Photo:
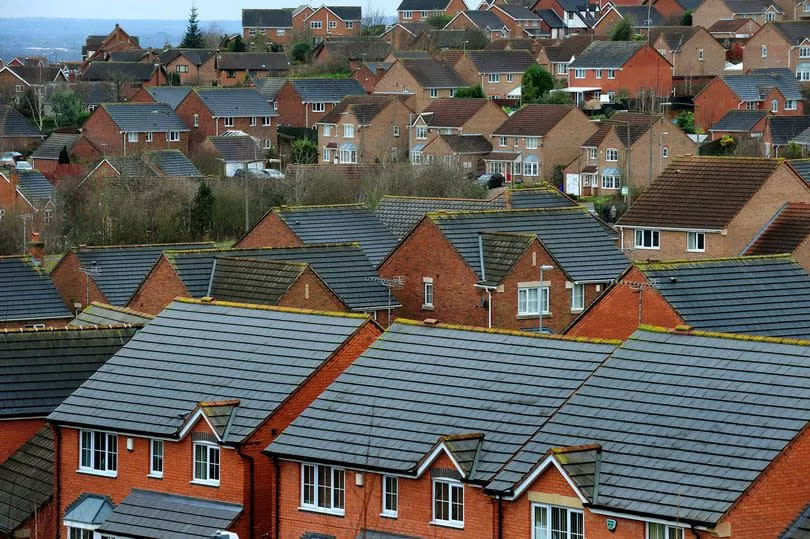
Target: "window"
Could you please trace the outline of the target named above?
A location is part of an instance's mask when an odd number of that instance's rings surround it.
[[[668,158],[669,153],[668,146],[662,146],[661,153],[662,158],[664,159]]]
[[[572,290],[571,311],[584,310],[585,296],[585,285],[581,284],[574,284]]]
[[[682,528],[671,526],[666,526],[665,524],[653,523],[647,523],[647,539],[684,539],[684,532]]]
[[[315,112],[324,112],[325,110],[325,103],[321,102],[314,102],[316,103],[312,103],[312,111]]]
[[[704,61],[704,49],[699,49],[698,52],[698,60],[700,61]]]
[[[68,539],[94,539],[94,531],[90,529],[86,529],[73,527],[68,527]]]
[[[549,287],[543,285],[542,290],[542,297],[538,304],[538,299],[541,287],[518,287],[518,316],[536,316],[540,314],[539,310],[541,306],[543,314],[549,314]]]
[[[769,12],[765,14],[765,19],[767,22],[771,22],[775,20],[775,18],[776,14],[773,12]]]
[[[138,133],[136,132],[129,132],[127,135],[127,141],[131,143],[137,143],[138,141]]]
[[[423,307],[433,307],[433,301],[434,297],[433,290],[433,284],[432,280],[425,280],[423,283]]]
[[[659,230],[643,229],[635,229],[635,248],[646,249],[659,249]]]
[[[195,482],[218,486],[220,477],[220,448],[214,444],[194,443],[194,463],[193,478]]]
[[[345,471],[331,466],[302,464],[302,479],[301,506],[305,509],[343,514],[345,506]]]
[[[691,252],[705,252],[705,233],[701,232],[687,232],[687,250]]]
[[[403,19],[412,19],[412,11],[404,11],[402,12],[403,16]]]
[[[506,136],[499,136],[499,146],[504,147],[506,147],[508,143],[508,140]]]
[[[463,484],[456,481],[440,480],[433,481],[433,523],[462,528],[464,519],[464,495]]]
[[[353,21],[346,21],[345,24],[345,28],[348,29],[353,29]]]
[[[398,149],[399,148],[393,147],[391,149],[391,158],[392,162],[393,162],[397,161],[399,152]]]
[[[615,69],[608,69],[607,72],[607,78],[610,79],[615,79],[615,75],[616,71]]]
[[[233,127],[234,125],[234,118],[232,117],[224,117],[223,120],[223,125],[226,127]]]
[[[164,445],[164,442],[161,440],[152,439],[150,442],[150,463],[149,476],[159,478],[163,478]]]
[[[265,116],[264,118],[263,116],[263,121],[262,125],[265,126],[270,126],[271,124],[271,117],[267,116]]]
[[[584,539],[584,519],[582,511],[561,507],[532,504],[532,539]]]
[[[311,29],[321,29],[322,27],[322,21],[311,21],[310,25]]]
[[[597,158],[597,150],[594,146],[593,148],[589,148],[587,149],[588,155],[588,159],[591,160],[596,160]]]
[[[180,132],[178,131],[169,131],[167,134],[167,140],[170,142],[176,142],[180,141]]]
[[[262,35],[266,35],[266,33],[267,29],[265,28],[261,28],[260,30],[260,34]]]
[[[507,74],[507,82],[513,82],[513,75],[514,74],[511,73]]]
[[[356,149],[340,149],[340,162],[346,164],[357,164],[357,154]]]
[[[324,162],[328,162],[330,159],[330,151],[328,148],[324,147],[323,150],[323,160]]]
[[[266,138],[268,139],[263,139],[263,148],[266,149],[271,149],[272,147],[272,139]]]
[[[523,176],[538,176],[539,163],[535,161],[536,162],[523,162]]]
[[[799,57],[802,58],[810,58],[810,46],[803,46],[801,47],[800,48],[800,52]],[[805,4],[805,8],[810,7],[810,4]]]
[[[427,134],[428,132],[427,127],[421,126],[419,126],[415,128],[415,138],[421,140],[423,140],[427,138]]]
[[[488,76],[488,82],[491,83],[499,83],[500,81],[500,75],[497,73],[489,73]]]
[[[199,115],[198,113],[194,113],[193,118],[193,127],[199,127]]]
[[[256,34],[256,30],[255,28],[252,28],[248,29],[248,35],[251,36],[255,36]]]
[[[430,88],[429,91],[429,97],[432,98],[438,98],[439,96],[439,90],[435,88]]]
[[[455,97],[456,93],[456,88],[450,88],[448,91],[450,97]]]
[[[4,208],[0,208],[0,220],[2,220],[5,216],[5,210]]]
[[[392,128],[392,136],[397,138],[400,137],[400,126],[397,125],[393,125]]]
[[[249,125],[252,126],[256,126],[257,124],[257,117],[253,116],[251,116],[249,120]]]
[[[331,29],[335,29],[337,26],[337,22],[333,20],[334,21],[329,21],[328,27]]]
[[[761,48],[761,56],[762,58],[766,58],[768,55],[768,50],[767,45],[762,45]]]
[[[576,68],[575,71],[575,78],[580,79],[584,79],[586,70],[582,68]]]
[[[146,142],[152,142],[153,140],[153,133],[151,132],[147,132],[146,135]]]
[[[529,149],[537,149],[538,145],[538,137],[527,137],[526,140],[526,148]]]
[[[785,105],[785,110],[796,110],[797,106],[795,100],[786,100]]]
[[[557,68],[556,70],[558,75],[567,75],[569,68],[568,64],[564,63],[559,63],[557,64]]]
[[[796,75],[798,80],[803,81],[810,81],[810,63],[800,63],[797,67]]]
[[[618,161],[618,149],[614,148],[608,148],[606,151],[606,159],[607,161],[614,162]]]
[[[188,73],[189,71],[189,66],[187,65],[177,65],[176,68],[176,72],[179,73]]]
[[[277,36],[285,36],[286,30],[282,28],[277,28],[276,31]]]
[[[80,432],[80,457],[79,470],[107,475],[116,475],[117,467],[117,435],[110,433],[95,431],[83,431]]]
[[[602,77],[602,70],[600,69],[596,69],[595,72],[595,78],[597,79],[601,79]]]
[[[343,137],[346,138],[354,138],[354,125],[352,124],[344,124],[343,127]]]
[[[46,209],[44,212],[44,223],[46,226],[50,224],[53,220],[53,210],[51,209]]]
[[[331,130],[332,126],[329,124],[323,124],[322,127],[323,132],[323,136],[331,136]]]
[[[382,516],[397,518],[398,510],[398,478],[391,476],[382,476]]]
[[[746,106],[747,110],[756,110],[757,106],[757,103],[752,101],[748,101],[750,102],[746,102]]]
[[[428,12],[426,11],[421,11],[420,13],[420,17],[424,19],[428,17]]]
[[[602,188],[607,189],[618,189],[620,186],[620,176],[613,174],[602,174]]]
[[[773,113],[777,113],[778,111],[778,101],[777,99],[773,99],[771,102],[771,112]]]

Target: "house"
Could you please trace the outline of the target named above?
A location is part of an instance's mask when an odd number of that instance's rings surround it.
[[[260,536],[269,532],[273,519],[269,509],[275,482],[273,464],[259,452],[382,332],[367,316],[196,300],[177,299],[149,323],[48,417],[58,434],[56,473],[59,478],[59,524],[71,529],[91,529],[116,536],[143,535],[150,525],[159,530],[182,529],[185,536],[213,537],[225,529],[240,537]],[[100,519],[88,518],[96,514],[92,498],[105,500],[112,509]],[[158,356],[146,352],[156,346],[162,351]]]
[[[810,129],[810,116],[806,115],[796,116],[776,116],[770,115],[766,117],[765,129],[762,137],[765,156],[772,157],[779,157],[781,148],[785,147],[792,142],[799,145],[801,147],[806,148],[810,142],[807,129]]]
[[[159,61],[159,50],[149,48],[151,49],[131,49],[109,52],[106,56],[107,61],[140,62],[152,63],[153,64]]]
[[[45,139],[30,156],[33,167],[46,176],[54,175],[59,165],[59,157],[64,148],[69,157],[75,159],[78,154],[89,157],[89,162],[101,157],[100,151],[89,143],[80,133],[58,133],[54,132]]]
[[[255,88],[268,102],[268,103],[274,111],[278,111],[278,104],[277,99],[278,93],[287,81],[287,79],[279,77],[254,78],[252,82]]]
[[[767,120],[767,111],[763,110],[741,110],[735,109],[727,112],[724,116],[707,130],[710,135],[712,140],[718,140],[725,136],[731,136],[736,139],[757,138],[762,138],[766,128]]]
[[[118,307],[93,301],[76,315],[74,319],[68,324],[68,327],[86,328],[86,327],[118,325],[141,326],[148,324],[155,316],[137,311],[124,307]]]
[[[216,260],[220,258],[245,258],[251,260],[301,263],[308,265],[341,302],[354,313],[366,313],[387,325],[392,321],[392,310],[400,307],[399,303],[380,282],[377,273],[359,243],[339,244],[320,244],[297,247],[259,248],[231,248],[166,251],[150,271],[130,301],[128,307],[150,313],[159,313],[177,297],[203,298],[208,295]],[[309,281],[304,279],[304,294],[291,294],[282,299],[291,306],[302,308],[316,308],[332,296],[315,293],[320,283],[316,280]],[[307,297],[307,283],[312,293]]]
[[[673,88],[672,64],[647,43],[635,41],[594,41],[569,65],[568,78],[568,91],[575,94],[577,105],[583,105],[593,99],[597,107],[604,102],[613,102],[618,93],[627,93],[632,97],[644,92],[650,92],[654,95],[662,97],[672,94]]]
[[[712,78],[723,74],[725,63],[725,49],[705,28],[690,26],[660,26],[652,29],[649,37],[651,45],[665,58],[673,65],[673,76],[676,88],[676,95],[694,95],[708,83]]]
[[[0,148],[3,151],[17,151],[21,153],[34,148],[41,142],[44,137],[40,131],[32,124],[18,111],[14,107],[6,105],[0,105]]]
[[[105,82],[111,85],[115,101],[125,101],[131,98],[141,87],[150,86],[165,86],[167,82],[167,72],[159,65],[137,62],[93,61],[81,76],[81,81]]]
[[[507,209],[555,208],[556,207],[575,206],[579,204],[574,199],[565,194],[555,186],[547,182],[544,182],[530,186],[522,186],[505,189]]]
[[[277,76],[286,72],[289,68],[286,55],[282,53],[238,52],[219,52],[216,57],[216,67],[218,75],[218,85],[223,86],[230,86],[242,84],[255,77],[264,77]]]
[[[393,162],[405,158],[409,149],[409,123],[413,112],[404,102],[405,96],[375,95],[367,96],[347,96],[322,117],[318,123],[318,141],[320,160],[325,164],[336,162],[344,164]]]
[[[566,34],[566,25],[553,9],[538,9],[536,12],[541,19],[539,37],[546,37],[556,39],[566,37],[566,35],[577,35],[575,34]]]
[[[58,67],[26,66],[15,66],[5,65],[0,68],[0,93],[5,102],[19,102],[24,98],[25,92],[30,90],[39,96],[44,96],[48,85],[55,82],[66,83],[67,79],[63,70]]]
[[[330,38],[344,36],[359,36],[362,28],[362,8],[358,6],[322,6],[315,8],[304,6],[298,8],[293,14],[293,28],[301,32],[305,32],[312,36],[318,42]]]
[[[121,156],[110,156],[104,157],[77,187],[85,185],[100,185],[113,178],[121,178],[127,180],[135,179],[144,184],[151,182],[156,183],[162,183],[164,178],[190,178],[203,176],[192,162],[180,150],[157,150],[135,155]]]
[[[707,128],[712,126],[730,110],[738,109],[743,110],[765,110],[770,114],[788,116],[795,116],[804,114],[804,108],[801,87],[794,74],[786,68],[753,70],[749,73],[741,75],[720,75],[694,96],[695,120],[698,125]]]
[[[158,149],[177,149],[188,155],[189,150],[190,130],[181,118],[169,105],[162,103],[106,103],[99,106],[84,123],[81,129],[81,133],[93,147],[102,149],[102,155],[132,155]],[[88,158],[82,151],[79,157]]]
[[[413,164],[431,163],[434,158],[452,155],[443,150],[444,145],[449,148],[463,146],[470,152],[468,158],[461,159],[461,167],[472,172],[478,170],[478,161],[475,157],[479,151],[492,146],[488,140],[486,145],[479,138],[487,138],[493,126],[501,125],[508,117],[502,108],[490,100],[479,98],[441,98],[433,101],[419,114],[415,116],[409,133],[410,143],[410,159]],[[434,141],[440,137],[445,137],[443,142],[433,145]],[[468,167],[462,163],[471,163]]]
[[[792,16],[792,13],[786,14],[781,2],[766,0],[704,0],[695,7],[692,14],[693,25],[708,28],[718,21],[732,19],[749,18],[762,25],[768,22],[782,20],[787,16]]]
[[[524,37],[520,37],[518,38],[509,38],[496,40],[486,46],[484,50],[525,50],[534,54],[541,48],[543,44],[549,42],[546,40],[541,40]]]
[[[721,43],[728,50],[735,44],[742,46],[745,42],[761,28],[761,25],[752,19],[742,18],[744,19],[719,20],[708,28],[711,35]]]
[[[0,219],[9,211],[13,217],[15,211],[30,221],[31,230],[41,230],[53,222],[56,194],[54,186],[42,173],[36,170],[17,170],[13,169],[4,173],[0,171]]]
[[[63,302],[72,310],[77,310],[87,306],[96,301],[120,307],[126,306],[130,299],[165,249],[190,249],[212,247],[212,243],[190,243],[186,244],[161,244],[110,246],[83,246],[71,248],[58,262],[51,272],[51,279]]]
[[[6,65],[13,66],[23,66],[27,65],[37,67],[43,67],[48,65],[48,60],[46,56],[32,56],[28,57],[16,57],[7,62]]]
[[[488,172],[501,173],[510,181],[518,183],[533,183],[543,179],[550,179],[556,166],[563,167],[569,163],[580,153],[577,147],[595,133],[596,127],[580,109],[566,105],[553,105],[532,104],[525,105],[515,112],[491,133],[493,151],[485,160]]]
[[[398,23],[408,23],[423,22],[432,17],[439,16],[455,16],[458,12],[466,10],[467,6],[463,0],[402,0],[397,9]]]
[[[447,63],[431,59],[404,59],[396,61],[380,79],[374,89],[374,94],[395,94],[412,96],[407,103],[415,112],[421,112],[427,108],[433,100],[440,98],[453,97],[457,89],[467,86],[467,82]]]
[[[402,305],[400,316],[415,318],[431,318],[447,323],[517,329],[536,329],[540,326],[557,334],[589,303],[600,294],[606,284],[622,273],[629,263],[615,244],[616,234],[571,200],[561,196],[559,207],[496,211],[428,213],[378,266],[382,277],[404,276],[404,287],[393,291]],[[417,253],[431,252],[429,257]]]
[[[594,40],[594,36],[584,35],[571,35],[563,39],[556,39],[546,43],[541,46],[537,54],[537,63],[551,73],[555,80],[567,82],[569,67],[576,57],[584,51]]]
[[[189,146],[193,154],[207,137],[224,135],[229,131],[239,131],[250,136],[265,150],[273,147],[276,137],[276,126],[272,120],[279,116],[268,103],[265,97],[253,88],[194,88],[181,102],[176,108],[176,113],[191,130]]]
[[[66,83],[61,82],[51,83],[45,87],[45,94],[47,98],[45,105],[45,110],[47,114],[53,114],[53,108],[52,97],[56,91],[68,90],[73,92],[80,100],[84,106],[84,112],[92,112],[102,103],[113,102],[117,101],[117,89],[115,85],[108,81],[77,81]]]
[[[96,59],[103,60],[108,60],[109,53],[126,50],[137,49],[141,49],[138,36],[131,36],[121,27],[116,23],[113,30],[107,36],[99,35],[89,35],[86,40],[85,44],[82,48],[82,59],[86,64]]]
[[[443,29],[446,30],[476,30],[481,32],[491,41],[505,38],[509,36],[509,27],[493,12],[489,11],[468,10],[458,12],[447,24]]]
[[[810,21],[776,21],[765,24],[750,37],[743,48],[743,67],[745,71],[768,68],[785,68],[790,70],[799,81],[810,82]]]
[[[665,25],[667,21],[665,16],[654,6],[649,5],[645,6],[641,5],[611,5],[601,10],[599,20],[594,24],[592,30],[594,34],[606,37],[610,35],[614,26],[619,20],[628,19],[634,27],[636,35],[646,35],[651,28]]]
[[[0,327],[7,329],[38,328],[66,324],[73,316],[60,299],[52,278],[41,267],[43,257],[27,255],[0,256],[0,274],[3,278],[0,284]]]
[[[279,116],[278,121],[281,125],[312,128],[318,121],[346,96],[360,96],[367,95],[360,83],[354,79],[314,78],[305,79],[290,79],[277,92],[275,101]]]
[[[248,168],[250,163],[265,163],[265,152],[252,137],[234,132],[229,134],[208,137],[198,146],[197,155],[205,155],[221,162],[221,174],[227,177],[233,177],[244,172]]]
[[[581,144],[579,158],[566,168],[566,183],[571,182],[579,191],[566,190],[571,194],[592,195],[615,195],[623,192],[626,186],[628,193],[643,192],[676,157],[698,153],[696,145],[689,136],[665,117],[638,112],[617,112],[608,119],[601,122],[594,134]]]
[[[352,72],[351,77],[359,82],[365,91],[371,95],[378,81],[391,66],[394,62],[365,62],[358,65]]]
[[[670,20],[677,18],[681,18],[686,11],[694,11],[695,7],[699,4],[701,0],[642,0],[641,5],[647,5],[648,2],[652,2],[652,5],[666,18]]]
[[[452,167],[464,172],[469,177],[475,177],[484,171],[484,160],[492,151],[492,144],[486,135],[456,135],[439,133],[429,143],[415,146],[411,157],[412,163],[422,163],[426,164],[439,163],[446,167]]]
[[[810,320],[805,303],[810,303],[810,275],[790,255],[748,256],[699,260],[636,263],[630,268],[575,320],[565,334],[580,337],[596,337],[609,335],[613,338],[628,339],[643,323],[671,328],[682,326],[705,331],[798,339],[806,339],[810,334]],[[733,294],[722,293],[730,287],[737,289]]]
[[[431,198],[386,195],[381,199],[374,211],[375,215],[391,232],[399,241],[408,234],[413,227],[417,225],[422,218],[429,213],[444,211],[452,212],[494,210],[502,210],[506,208],[506,196],[502,193],[488,199]]]
[[[467,82],[468,86],[480,85],[484,91],[484,95],[493,99],[505,98],[510,99],[519,98],[523,74],[528,68],[535,64],[535,57],[529,51],[513,50],[506,51],[488,50],[466,51],[463,55],[454,65],[455,71]]]
[[[292,21],[293,9],[242,9],[242,35],[246,42],[251,42],[258,36],[272,43],[280,45],[286,45],[289,43],[293,26]]]
[[[582,0],[537,0],[530,9],[539,14],[548,23],[559,20],[563,25],[562,34],[566,35],[574,33],[589,33],[601,16],[601,7],[597,4]],[[554,12],[554,17],[549,14],[547,10]]]
[[[400,21],[388,27],[383,34],[380,35],[381,38],[392,45],[394,49],[402,49],[409,45],[414,39],[430,27],[425,22],[402,22]]]
[[[762,229],[740,253],[745,256],[758,256],[790,254],[797,263],[806,271],[810,266],[810,255],[808,250],[807,239],[810,232],[810,204],[801,202],[786,202],[776,212]]]
[[[487,9],[497,16],[508,26],[510,36],[516,38],[522,38],[526,36],[537,37],[548,34],[542,28],[543,18],[523,5],[504,3],[500,4],[494,3]]]
[[[343,205],[313,206],[283,206],[269,210],[234,246],[238,248],[291,247],[329,243],[348,243],[357,242],[362,246],[371,264],[376,267],[398,242],[393,236],[364,204],[347,204]]]
[[[785,202],[810,202],[810,188],[798,173],[786,161],[777,159],[691,156],[684,156],[675,159],[615,224],[621,233],[623,249],[632,260],[650,260],[707,259],[738,256]],[[701,197],[694,197],[693,193],[700,193]]]
[[[169,48],[160,53],[159,62],[167,74],[177,74],[172,76],[179,80],[181,85],[209,86],[215,84],[218,80],[218,76],[216,64],[216,58],[218,53],[217,49],[195,49]]]
[[[517,334],[404,322],[390,329],[309,406],[265,451],[280,466],[280,518],[276,532],[292,536],[373,534],[472,537],[578,537],[580,530],[606,530],[606,537],[676,537],[721,535],[777,537],[805,508],[808,492],[797,471],[804,456],[806,414],[794,419],[794,393],[782,394],[776,388],[807,376],[806,350],[801,341],[765,339],[645,326],[623,345],[586,339],[572,354],[567,341]],[[728,411],[707,412],[729,404],[729,392],[763,404],[730,407]],[[776,501],[771,493],[796,480],[801,491]],[[360,405],[345,395],[365,394],[368,377],[375,379],[375,392]],[[672,396],[672,387],[691,387],[695,394]],[[665,482],[651,470],[664,471],[675,481]],[[785,420],[786,433],[773,426],[777,418]],[[734,473],[742,466],[751,471],[740,478]],[[404,366],[402,372],[391,372],[391,362]],[[515,393],[535,396],[515,402]],[[754,503],[764,516],[751,516]],[[567,361],[556,363],[560,347]],[[583,419],[594,414],[603,419],[596,422]],[[338,477],[329,485],[317,478]],[[771,420],[761,427],[762,414]]]
[[[477,28],[455,29],[428,29],[424,31],[407,46],[408,49],[428,51],[432,56],[441,57],[450,63],[457,58],[458,52],[466,50],[479,50],[484,48],[490,41],[489,37]]]

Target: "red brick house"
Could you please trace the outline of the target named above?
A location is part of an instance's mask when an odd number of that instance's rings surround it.
[[[739,140],[743,140],[749,138],[762,138],[766,128],[768,118],[766,110],[741,110],[735,109],[729,111],[719,120],[707,130],[710,135],[712,140],[718,140],[725,136],[730,136]]]
[[[676,95],[682,95],[693,96],[716,76],[723,74],[725,63],[725,49],[705,28],[686,26],[660,26],[651,30],[649,37],[652,46],[673,65],[673,75],[676,87]]]
[[[511,37],[520,38],[527,36],[535,37],[542,32],[541,29],[543,19],[536,13],[524,6],[517,4],[501,3],[503,4],[494,3],[487,9],[497,16],[508,26]]]
[[[536,63],[534,55],[530,51],[518,50],[483,50],[481,51],[466,51],[454,64],[455,71],[471,86],[480,85],[486,97],[493,99],[510,99],[518,101],[522,82],[523,73],[530,67]]]
[[[723,44],[724,48],[728,50],[735,44],[743,45],[752,35],[758,31],[761,25],[752,19],[740,19],[722,20],[718,21],[709,27],[707,29],[713,37]]]
[[[179,79],[181,85],[208,86],[214,85],[218,80],[218,75],[216,64],[217,49],[189,49],[175,48],[163,50],[160,55],[159,60],[161,65],[167,74],[174,73]]]
[[[280,45],[285,45],[289,43],[293,28],[293,9],[242,9],[242,34],[245,41],[249,43],[259,36],[268,41]]]
[[[31,155],[32,166],[48,177],[55,177],[59,168],[59,156],[63,148],[67,151],[68,155],[74,163],[81,156],[82,161],[95,161],[101,156],[101,152],[79,133],[53,133],[43,141]]]
[[[289,63],[285,54],[281,53],[241,52],[221,52],[216,55],[216,66],[219,86],[230,86],[246,84],[252,79],[258,77],[262,78],[279,76],[285,74],[289,68]]]
[[[772,21],[758,29],[749,39],[743,48],[743,68],[745,72],[756,69],[773,68],[786,68],[793,72],[798,80],[805,82],[810,82],[810,21],[806,20],[796,21]]]
[[[317,8],[306,6],[300,8],[294,12],[292,19],[293,28],[301,32],[306,32],[318,41],[341,36],[359,36],[362,29],[362,8],[358,6],[327,6],[323,5]]]
[[[380,328],[367,316],[182,299],[176,301],[155,318],[48,417],[58,434],[57,462],[58,522],[65,538],[76,528],[96,530],[106,535],[123,536],[131,529],[174,529],[183,522],[186,533],[206,538],[226,529],[241,537],[264,536],[271,528],[275,475],[272,464],[259,452],[379,336]],[[155,340],[162,342],[159,362],[143,361],[141,350]],[[110,505],[100,518],[88,518],[99,499]],[[113,396],[118,405],[103,405],[103,396]],[[135,410],[156,410],[149,414],[131,413]],[[85,403],[99,403],[90,411]],[[106,387],[111,375],[117,382]],[[245,340],[254,342],[247,350]],[[222,384],[225,375],[231,382]]]
[[[641,5],[647,5],[647,3],[651,1],[653,6],[665,17],[670,19],[675,18],[679,18],[688,10],[693,10],[699,2],[698,0],[642,0]]]
[[[11,214],[25,215],[30,221],[29,225],[31,230],[41,230],[52,222],[56,199],[56,194],[54,186],[39,170],[21,170],[11,169],[0,173],[0,217],[4,216],[7,211]]]
[[[708,28],[720,20],[750,18],[762,25],[772,21],[779,21],[794,17],[793,9],[794,3],[790,2],[762,0],[737,2],[733,0],[705,0],[696,5],[692,14],[693,25]],[[786,7],[789,11],[786,14]]]
[[[130,36],[117,22],[114,28],[107,36],[99,35],[89,35],[86,40],[85,44],[82,48],[82,59],[85,63],[83,67],[88,63],[94,60],[108,60],[108,55],[113,52],[129,50],[141,49],[138,36]]]
[[[153,64],[138,62],[108,61],[93,61],[81,75],[81,81],[104,82],[111,86],[113,101],[129,101],[142,87],[151,86],[167,86],[167,75],[165,69],[158,64]]]
[[[401,50],[408,46],[420,35],[430,27],[425,22],[404,22],[400,21],[388,28],[380,37],[384,40],[392,45],[394,49]]]
[[[589,303],[599,295],[607,283],[623,272],[629,263],[615,245],[615,233],[570,200],[561,197],[558,208],[472,212],[446,212],[430,213],[419,222],[378,267],[382,277],[405,276],[404,288],[394,291],[401,304],[400,315],[417,319],[435,319],[446,323],[518,329],[534,329],[541,325],[552,332],[559,332]],[[593,264],[577,261],[571,255],[575,251],[592,253],[588,258]],[[564,245],[554,240],[562,232],[573,241]],[[562,231],[575,229],[581,231],[574,235]],[[431,252],[430,258],[418,254]]]
[[[50,83],[66,83],[67,79],[64,72],[61,68],[52,66],[13,66],[7,65],[0,67],[0,93],[5,101],[12,101],[19,102],[30,88],[37,95],[44,96]]]
[[[431,17],[436,16],[454,16],[459,12],[467,10],[467,6],[463,0],[403,0],[397,8],[398,22],[403,23],[407,23],[425,21]]]
[[[500,39],[503,39],[509,36],[509,28],[494,12],[486,11],[467,10],[458,12],[448,23],[443,30],[474,30],[479,31],[485,35],[490,42]]]
[[[305,79],[289,79],[276,94],[275,100],[279,124],[296,127],[312,127],[339,102],[346,96],[358,96],[367,95],[362,85],[355,79],[309,78]]]
[[[773,69],[759,69],[743,75],[724,75],[717,77],[697,94],[694,99],[696,123],[705,129],[710,128],[730,110],[765,110],[768,114],[784,116],[798,116],[804,114],[804,104],[800,85],[795,76],[788,68],[775,68]]]

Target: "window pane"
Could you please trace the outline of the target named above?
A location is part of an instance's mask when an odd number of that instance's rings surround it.
[[[648,523],[648,539],[666,539],[666,527],[662,524],[652,523]]]
[[[303,465],[303,499],[302,503],[306,505],[314,505],[315,483],[314,485],[315,473],[314,466],[308,465]]]
[[[336,509],[344,509],[345,487],[344,483],[345,479],[345,474],[344,470],[334,470],[333,493],[333,502],[332,507]]]
[[[567,510],[563,508],[551,507],[551,539],[568,539],[568,533]]]
[[[548,508],[544,506],[534,506],[534,534],[532,539],[549,539],[548,518]]]
[[[117,470],[117,435],[109,434],[107,437],[107,470],[113,471]]]
[[[219,465],[220,449],[217,447],[209,447],[208,456],[209,454],[209,474],[208,479],[219,481]]]
[[[464,516],[464,511],[463,504],[464,502],[463,485],[451,485],[452,498],[451,515],[451,520],[463,522]]]
[[[151,471],[158,473],[162,473],[163,469],[163,441],[159,440],[152,440],[152,458]]]
[[[88,431],[81,431],[81,467],[85,467],[87,468],[91,467],[92,457],[92,433]]]
[[[569,512],[570,520],[570,525],[571,539],[584,539],[584,518],[583,513],[572,511]]]
[[[434,482],[434,512],[436,520],[449,520],[449,485],[444,482]]]
[[[98,470],[106,470],[106,439],[107,441],[106,433],[98,432],[94,432],[93,435],[94,442],[93,469]]]
[[[202,445],[194,445],[195,456],[194,479],[204,480],[207,479],[207,454],[206,447]]]
[[[321,466],[319,465],[317,469],[317,490],[318,494],[317,499],[317,506],[323,508],[329,508],[331,503],[331,468],[326,466]]]
[[[384,477],[384,484],[385,493],[384,510],[386,511],[393,512],[397,512],[398,508],[398,478],[394,477]]]

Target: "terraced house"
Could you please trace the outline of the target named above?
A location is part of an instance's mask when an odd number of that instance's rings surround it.
[[[531,65],[535,64],[535,58],[530,52],[521,50],[483,50],[481,51],[468,51],[454,63],[454,69],[470,86],[481,85],[485,96],[494,99],[519,99],[523,74]]]

